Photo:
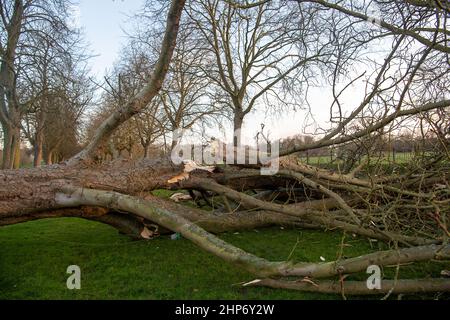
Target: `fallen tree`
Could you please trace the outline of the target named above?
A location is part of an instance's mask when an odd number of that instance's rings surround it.
[[[296,154],[301,151],[358,142],[365,137],[372,141],[381,130],[395,122],[402,122],[438,110],[448,113],[449,99],[432,97],[421,103],[404,103],[405,96],[425,60],[435,48],[431,45],[423,50],[420,60],[412,62],[406,74],[396,83],[405,82],[397,108],[387,110],[364,127],[351,132],[347,127],[365,115],[363,110],[392,85],[381,88],[388,77],[387,71],[406,35],[396,38],[392,51],[379,69],[373,87],[359,107],[321,140],[309,144],[288,147],[279,154],[283,157],[270,159],[280,162],[280,170],[272,176],[261,176],[261,165],[241,166],[233,163],[229,166],[220,166],[210,171],[197,170],[186,172],[184,167],[175,165],[167,158],[138,161],[121,160],[109,163],[96,163],[94,159],[97,149],[106,142],[114,131],[148,105],[161,88],[174,50],[181,16],[185,0],[174,0],[171,5],[159,60],[146,86],[120,109],[114,112],[100,127],[85,149],[66,163],[37,169],[0,171],[0,227],[44,218],[79,217],[107,224],[136,239],[150,239],[153,233],[177,232],[204,250],[263,279],[245,285],[331,293],[366,294],[450,291],[450,279],[435,279],[387,280],[382,283],[383,290],[372,291],[361,282],[345,282],[346,275],[363,272],[371,265],[386,266],[427,261],[450,259],[448,220],[450,204],[448,140],[445,136],[432,154],[420,156],[403,171],[386,178],[381,165],[371,168],[371,153],[349,172],[305,165]],[[214,235],[223,232],[266,227],[275,225],[326,230],[338,230],[385,242],[394,249],[327,263],[292,262],[286,261],[272,262],[237,248]],[[152,196],[152,191],[160,189],[175,191],[201,191],[222,199],[225,211],[189,208]],[[338,277],[339,280],[317,280]]]
[[[245,192],[254,188],[264,188],[268,185],[283,185],[279,181],[287,177],[285,181],[294,185],[303,181],[304,177],[295,180],[293,172],[281,170],[278,176],[270,177],[270,182],[261,179],[261,184],[255,184],[254,177],[260,177],[260,172],[251,169],[226,171],[218,173],[191,172],[188,179],[175,183],[169,183],[170,178],[182,169],[160,161],[156,162],[148,161],[141,162],[138,170],[134,162],[129,169],[122,160],[118,163],[72,170],[64,165],[57,167],[18,171],[3,171],[3,181],[7,181],[8,193],[4,189],[0,217],[0,225],[8,225],[45,218],[66,217],[77,217],[105,223],[114,227],[124,234],[136,239],[151,238],[151,233],[177,232],[207,251],[260,277],[304,277],[308,279],[319,279],[346,275],[365,271],[371,265],[383,266],[425,261],[450,259],[450,247],[436,233],[434,237],[412,236],[404,232],[383,230],[371,225],[377,214],[371,214],[367,221],[367,210],[355,209],[360,202],[324,197],[324,192],[318,192],[320,179],[312,190],[320,200],[307,200],[286,205],[260,200]],[[223,232],[259,228],[275,225],[290,227],[324,229],[339,229],[370,238],[407,245],[405,249],[385,251],[351,259],[319,264],[303,262],[270,262],[243,251],[212,235]],[[179,190],[200,190],[213,192],[217,196],[224,196],[247,210],[232,212],[217,212],[191,208],[151,196],[151,191],[156,189]],[[272,279],[259,281],[255,285],[300,290],[335,293],[338,288],[334,282],[291,283]],[[448,279],[435,279],[424,285],[424,280],[401,280],[392,292],[397,293],[423,292],[448,290]],[[363,284],[352,282],[344,286],[346,294],[375,294],[372,290],[363,290]],[[342,206],[342,201],[353,204],[351,209],[359,218],[357,224]],[[314,176],[320,171],[320,177],[327,177],[326,171],[317,169]],[[295,165],[291,165],[292,159],[287,159],[285,165],[295,170]],[[347,177],[336,178],[335,174],[328,173],[333,180],[345,180]],[[419,195],[430,202],[443,200]],[[313,180],[301,185],[303,189],[310,188]],[[394,194],[400,192],[391,186],[387,188]],[[394,283],[388,281],[383,283],[390,289]],[[34,188],[24,193],[30,185]],[[388,192],[379,187],[380,192]],[[357,179],[356,186],[362,182]],[[160,176],[163,171],[167,175]],[[385,293],[384,289],[377,293]],[[16,179],[22,174],[22,179]]]

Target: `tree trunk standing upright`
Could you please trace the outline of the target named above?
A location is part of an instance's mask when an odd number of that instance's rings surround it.
[[[147,159],[149,156],[149,147],[151,146],[147,145],[145,146],[144,147],[144,157],[142,158]]]
[[[181,143],[181,141],[183,137],[183,131],[184,130],[180,129],[181,125],[179,122],[173,122],[171,125],[172,133],[171,152],[173,152]]]
[[[20,139],[19,141],[15,143],[14,155],[13,164],[13,169],[20,169],[21,165],[21,146]]]
[[[2,169],[10,169],[17,168],[17,164],[20,163],[20,128],[9,125],[3,125],[4,138],[3,147],[3,154]]]
[[[45,115],[45,111],[41,109],[39,116],[39,121],[37,121],[36,126],[34,137],[31,141],[31,142],[33,146],[34,155],[33,166],[36,168],[41,166],[42,164],[43,159],[44,155],[44,137]],[[41,108],[43,107],[42,105]]]
[[[9,23],[5,25],[6,33],[6,45],[2,53],[0,69],[0,121],[3,127],[4,135],[4,149],[2,169],[12,169],[19,160],[19,156],[17,156],[17,148],[20,148],[20,127],[21,117],[15,89],[16,77],[15,65],[16,55],[16,51],[18,44],[23,22],[24,8],[23,1],[19,0],[15,0],[13,12]],[[20,156],[20,149],[18,153]]]
[[[47,152],[46,151],[44,158],[45,156],[45,163],[48,165],[52,165],[53,163],[52,158],[53,160],[53,151],[51,150]]]
[[[45,59],[46,63],[44,63],[42,73],[43,78],[42,83],[43,94],[40,100],[40,110],[38,111],[38,115],[36,123],[36,131],[34,141],[34,167],[40,167],[42,163],[43,154],[44,136],[44,129],[46,124],[48,108],[50,107],[49,95],[48,66],[48,49],[46,49]]]
[[[3,150],[3,156],[2,169],[11,169],[15,167],[15,165],[20,157],[20,127],[21,116],[19,113],[19,107],[16,103],[12,93],[5,90],[0,91],[2,102],[1,107],[0,118],[4,133]],[[2,82],[0,86],[5,87],[4,77],[8,72],[3,68],[7,68],[2,65],[2,70],[1,74]],[[6,105],[8,105],[8,110],[6,109]],[[19,152],[16,152],[18,148]]]
[[[34,167],[39,167],[42,165],[43,155],[43,141],[44,143],[43,133],[42,131],[38,131],[36,134],[35,140],[34,151]]]
[[[10,110],[10,117],[12,124],[11,146],[10,147],[11,152],[10,167],[16,169],[20,166],[20,155],[21,137],[21,133],[20,124],[22,117],[19,113],[19,105],[18,107],[12,98],[10,105],[12,106],[12,110]]]
[[[55,164],[59,163],[61,161],[61,157],[59,153],[55,152],[54,151],[53,156],[52,162]]]
[[[233,135],[234,139],[233,141],[234,147],[238,147],[241,146],[242,142],[242,129],[244,118],[245,117],[244,112],[240,111],[235,111],[234,118],[234,128],[233,126],[234,131]]]
[[[5,124],[2,125],[4,136],[3,144],[2,165],[1,169],[11,169],[11,148],[12,142],[11,129]]]
[[[214,1],[200,0],[189,4],[193,8],[188,13],[205,41],[210,45],[208,49],[213,55],[215,63],[206,68],[208,78],[219,86],[230,102],[225,105],[233,116],[234,134],[233,143],[236,148],[243,137],[241,131],[244,119],[251,111],[256,109],[262,100],[270,95],[275,95],[284,79],[303,68],[309,61],[316,60],[321,55],[320,50],[307,50],[295,53],[291,52],[296,43],[304,41],[295,30],[302,29],[296,23],[292,30],[285,24],[289,21],[286,11],[282,8],[283,4],[278,4],[273,1],[261,1],[249,6],[243,5],[237,5],[238,1]],[[245,10],[246,19],[241,19],[243,13],[241,9]],[[296,55],[294,60],[285,58]],[[277,99],[284,104],[285,100]],[[279,10],[275,10],[275,6],[279,6]]]
[[[172,151],[178,146],[179,142],[175,137],[172,139],[171,149]]]

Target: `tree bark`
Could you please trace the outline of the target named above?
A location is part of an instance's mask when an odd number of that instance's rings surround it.
[[[45,163],[49,166],[51,166],[53,163],[52,158],[53,160],[53,152],[54,151],[50,150],[45,153],[44,152],[45,158]]]
[[[12,145],[12,141],[11,128],[5,124],[3,126],[3,136],[4,134],[3,141],[3,145],[2,164],[2,168],[3,170],[8,169],[12,169],[11,162],[11,155],[12,151],[11,149]]]
[[[150,147],[149,145],[145,145],[144,147],[143,145],[144,151],[144,157],[142,158],[147,159],[149,156],[149,147]]]
[[[104,190],[112,190],[135,194],[160,188],[170,188],[168,180],[183,170],[174,166],[170,162],[162,160],[143,160],[137,163],[124,160],[120,160],[106,165],[71,167],[63,164],[40,168],[16,170],[6,170],[0,171],[0,216],[17,216],[34,212],[57,209],[54,199],[57,192],[63,185],[73,185],[88,188],[96,188]]]
[[[276,226],[280,226],[288,228],[316,229],[320,227],[303,222],[299,219],[288,217],[272,212],[265,211],[253,212],[238,212],[231,215],[227,214],[218,215],[180,205],[152,197],[151,201],[160,207],[165,208],[178,214],[188,220],[196,224],[200,227],[213,234],[219,234],[223,233],[258,229]],[[112,210],[106,210],[100,207],[87,207],[83,207],[64,209],[58,209],[32,213],[18,216],[0,217],[0,226],[8,226],[42,219],[61,218],[65,217],[74,218],[80,218],[107,224],[116,229],[121,233],[133,239],[142,240],[142,233],[147,224],[156,225],[151,221],[146,221],[130,213],[126,214]],[[158,225],[160,234],[168,234],[173,232],[168,229]]]
[[[43,146],[44,140],[43,133],[40,131],[39,130],[36,134],[35,140],[34,151],[34,159],[33,164],[35,168],[39,167],[42,165],[43,155]]]
[[[20,164],[20,128],[16,127],[12,125],[4,125],[3,128],[4,135],[3,150],[3,158],[2,169],[17,169]]]
[[[24,6],[23,1],[17,0],[14,3],[14,7],[9,24],[6,28],[7,33],[6,36],[7,43],[1,58],[0,69],[0,121],[4,129],[4,137],[3,160],[2,169],[11,169],[17,166],[18,158],[16,155],[17,149],[17,145],[20,149],[20,127],[21,117],[16,95],[16,72],[15,68],[16,52],[23,24]]]
[[[171,147],[171,151],[175,150],[179,143],[177,138],[174,136],[172,139]]]
[[[19,140],[15,141],[14,150],[13,169],[20,169],[21,165],[21,147],[20,134],[20,130],[19,132],[18,139]]]
[[[330,294],[357,295],[378,295],[391,293],[392,294],[424,293],[437,292],[450,292],[450,279],[434,279],[394,280],[383,280],[381,283],[381,289],[369,290],[366,282],[350,281],[341,282],[339,281],[288,281],[269,279],[263,280],[257,280],[246,285],[256,287],[267,287],[279,289],[295,290],[305,292],[312,292]]]
[[[266,277],[279,276],[287,277],[292,276],[298,276],[318,278],[325,278],[335,275],[349,274],[364,271],[371,265],[382,266],[424,261],[435,259],[450,259],[450,245],[413,247],[405,249],[384,251],[345,260],[322,264],[301,262],[296,264],[289,262],[272,262],[246,252],[229,244],[209,233],[194,223],[177,214],[159,206],[150,201],[132,197],[114,192],[108,192],[89,189],[81,189],[68,186],[63,186],[60,193],[56,194],[55,201],[60,207],[99,206],[105,206],[115,210],[129,212],[154,222],[168,229],[179,233],[203,249],[258,276]]]
[[[242,146],[242,130],[244,118],[244,113],[241,111],[235,111],[234,118],[234,147],[236,148]]]

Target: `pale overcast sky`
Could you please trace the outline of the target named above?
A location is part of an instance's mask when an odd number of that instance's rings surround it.
[[[144,0],[79,0],[78,11],[78,23],[84,28],[86,39],[89,44],[93,54],[98,55],[91,62],[93,73],[100,77],[104,75],[105,70],[111,67],[118,57],[121,46],[125,41],[125,35],[122,28],[126,27],[127,16],[134,14],[142,7]]]

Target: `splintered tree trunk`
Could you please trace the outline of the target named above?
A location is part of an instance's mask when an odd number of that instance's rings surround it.
[[[135,194],[160,187],[168,187],[167,180],[178,171],[168,162],[147,160],[137,164],[121,161],[112,164],[101,166],[71,167],[64,165],[23,170],[8,170],[0,171],[0,216],[19,216],[46,210],[58,209],[55,202],[55,195],[62,186],[72,185],[82,187],[88,187],[106,190],[115,190]]]

